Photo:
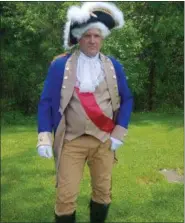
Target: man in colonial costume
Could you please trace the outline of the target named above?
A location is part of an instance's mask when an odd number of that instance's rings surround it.
[[[53,60],[49,68],[47,77],[45,82],[38,109],[38,142],[37,146],[39,155],[50,159],[54,153],[56,168],[56,179],[57,195],[55,209],[55,218],[57,223],[70,223],[75,222],[76,208],[76,203],[80,182],[83,173],[85,162],[89,166],[91,178],[92,194],[89,202],[90,206],[90,223],[103,223],[106,219],[111,201],[111,178],[113,165],[115,158],[115,152],[123,143],[125,135],[126,136],[132,110],[133,98],[127,84],[126,77],[123,69],[119,62],[113,58],[105,56],[100,52],[102,40],[108,36],[113,28],[120,28],[124,25],[123,14],[114,4],[101,2],[85,2],[81,7],[75,6],[70,7],[67,14],[68,18],[64,32],[64,45],[67,50],[79,43],[79,49],[73,53],[59,56]],[[53,131],[54,137],[51,136]]]

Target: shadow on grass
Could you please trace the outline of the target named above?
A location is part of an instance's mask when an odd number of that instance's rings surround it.
[[[148,113],[133,113],[131,119],[131,123],[132,125],[143,126],[147,126],[151,125],[156,124],[162,125],[168,127],[169,129],[180,128],[184,128],[184,114],[179,113],[177,114],[156,113],[155,113],[150,112]]]
[[[141,113],[133,113],[132,115],[130,124],[134,126],[147,126],[157,124],[164,126],[171,130],[175,128],[184,128],[184,114],[182,113],[175,114],[161,113],[148,112],[145,112]],[[37,134],[37,126],[36,117],[35,120],[33,118],[28,121],[21,120],[20,122],[15,122],[19,124],[12,123],[14,124],[9,124],[11,123],[2,125],[1,132],[3,134],[9,133],[13,133],[30,132],[36,132]]]
[[[30,132],[35,132],[37,135],[37,128],[36,124],[33,123],[29,124],[25,123],[27,124],[19,125],[21,124],[13,125],[5,125],[1,127],[1,132],[2,136],[8,134],[14,134]]]

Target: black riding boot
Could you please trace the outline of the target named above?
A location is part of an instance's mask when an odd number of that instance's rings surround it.
[[[90,223],[104,223],[107,217],[108,211],[110,205],[108,204],[109,205],[105,204],[102,204],[95,202],[91,200],[90,203]]]
[[[58,216],[55,214],[55,223],[75,223],[76,221],[76,212],[77,211],[73,212],[74,213],[70,215],[66,215]]]

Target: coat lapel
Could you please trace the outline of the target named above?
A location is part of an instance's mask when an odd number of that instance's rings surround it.
[[[60,110],[61,114],[63,114],[73,94],[76,80],[76,75],[77,59],[79,54],[78,50],[77,52],[73,53],[71,57],[67,60],[65,67],[64,75],[63,80],[62,88],[61,89],[61,93]]]
[[[107,85],[108,85],[108,89],[110,94],[113,110],[114,111],[116,111],[120,106],[120,99],[118,89],[117,79],[114,67],[111,61],[108,57],[106,57],[102,54],[100,54],[100,57],[102,61],[105,73]]]

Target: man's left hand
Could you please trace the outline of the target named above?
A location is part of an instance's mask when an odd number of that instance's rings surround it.
[[[122,144],[123,146],[123,142],[119,140],[112,137],[110,137],[110,138],[112,142],[111,149],[112,151],[116,151]]]

